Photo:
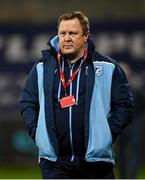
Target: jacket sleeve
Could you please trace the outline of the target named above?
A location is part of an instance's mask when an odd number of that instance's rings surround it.
[[[26,83],[22,92],[21,98],[20,101],[21,113],[25,123],[27,129],[29,134],[34,141],[35,139],[35,134],[37,125],[39,109],[38,92],[37,75],[36,65],[34,65],[27,79]]]
[[[128,81],[124,72],[119,65],[116,65],[115,69],[114,70],[112,80],[111,99],[111,109],[110,114],[108,120],[109,125],[111,130],[113,142],[115,142],[115,141],[119,134],[121,134],[126,126],[131,122],[133,118],[133,114],[134,106],[132,93],[131,93]]]

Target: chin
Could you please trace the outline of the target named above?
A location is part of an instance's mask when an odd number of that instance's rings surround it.
[[[74,54],[74,52],[72,51],[67,50],[69,51],[62,51],[62,54],[66,55],[70,55]]]

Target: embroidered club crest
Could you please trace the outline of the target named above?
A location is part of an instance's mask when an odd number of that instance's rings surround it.
[[[96,66],[95,69],[95,75],[99,77],[100,76],[102,75],[103,71],[103,70],[102,66]]]

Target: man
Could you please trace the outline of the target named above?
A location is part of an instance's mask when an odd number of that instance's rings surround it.
[[[68,179],[75,178],[114,178],[113,168],[114,164],[114,155],[112,149],[112,144],[120,133],[124,130],[125,126],[132,120],[133,101],[125,74],[116,62],[107,57],[95,52],[95,48],[90,36],[88,18],[81,12],[76,11],[69,12],[61,16],[58,21],[58,35],[50,40],[50,49],[43,52],[42,59],[35,64],[31,71],[22,94],[21,105],[21,112],[30,135],[34,140],[39,150],[39,161],[42,172],[43,179],[52,178]]]

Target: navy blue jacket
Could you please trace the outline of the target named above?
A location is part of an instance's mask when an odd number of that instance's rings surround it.
[[[88,58],[90,61],[87,72],[86,85],[86,96],[84,122],[84,134],[86,151],[85,156],[85,160],[89,162],[103,161],[107,162],[114,163],[114,155],[112,149],[112,144],[116,139],[118,135],[122,133],[125,127],[132,121],[133,115],[133,98],[125,74],[118,64],[110,58],[102,55],[96,52],[94,45],[90,39],[88,41]],[[34,139],[39,150],[39,158],[42,157],[52,161],[56,161],[58,152],[58,140],[56,136],[56,130],[54,117],[53,98],[53,94],[55,70],[57,65],[57,52],[59,48],[58,41],[58,37],[54,37],[50,42],[50,49],[43,51],[42,59],[35,63],[29,75],[22,93],[21,102],[21,112],[30,136]]]

